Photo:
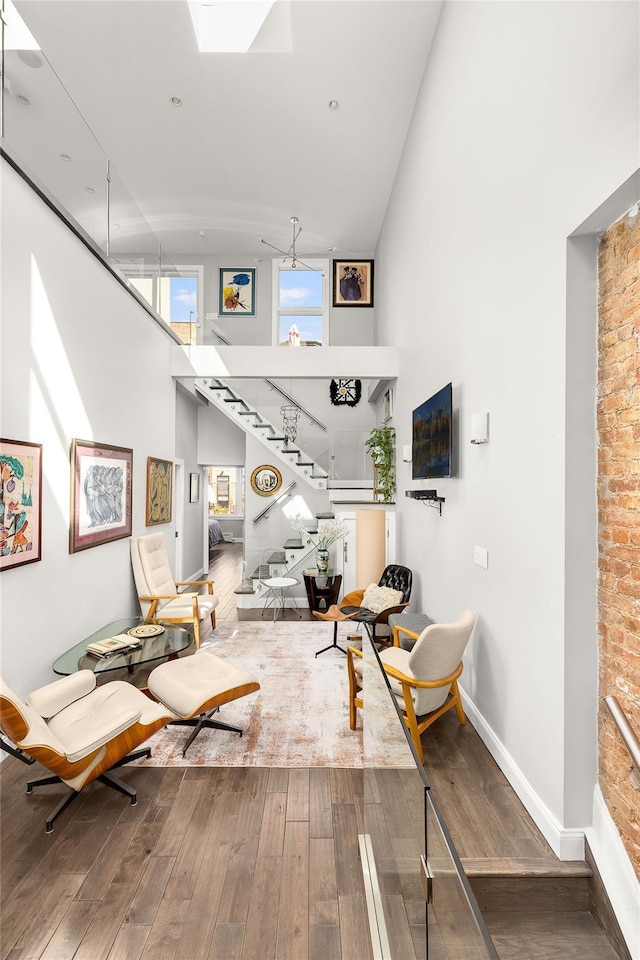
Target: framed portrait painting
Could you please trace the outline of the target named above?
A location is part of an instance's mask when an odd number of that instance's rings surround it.
[[[146,524],[148,526],[172,522],[172,496],[173,462],[148,456],[147,463]]]
[[[69,552],[73,553],[111,541],[131,536],[132,526],[132,449],[96,442],[73,439],[71,449],[71,515]]]
[[[334,260],[332,280],[333,288],[333,307],[373,307],[373,284],[374,260]]]
[[[218,313],[219,317],[236,316],[256,317],[256,268],[219,268],[219,296]]]
[[[0,571],[6,570],[41,560],[41,510],[42,488],[42,445],[21,441],[0,439]]]

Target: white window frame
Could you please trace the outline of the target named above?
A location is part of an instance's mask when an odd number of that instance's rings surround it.
[[[292,267],[290,260],[274,259],[272,267],[272,315],[273,319],[272,338],[273,345],[279,346],[280,320],[282,316],[322,316],[322,345],[326,347],[329,329],[329,287],[328,280],[330,272],[330,263],[328,259],[310,258],[305,258],[304,264],[300,259],[297,262],[301,271],[311,269],[322,274],[322,308],[304,308],[293,307],[289,308],[280,307],[280,295],[279,274],[281,270],[291,271]]]

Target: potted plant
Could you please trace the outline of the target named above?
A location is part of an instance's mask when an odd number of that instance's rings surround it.
[[[394,495],[396,490],[395,467],[395,428],[386,425],[373,429],[365,442],[365,446],[371,455],[374,466],[374,496],[380,491],[384,503],[393,502]]]

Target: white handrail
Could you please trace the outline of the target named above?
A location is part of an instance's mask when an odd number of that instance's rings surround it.
[[[624,711],[615,696],[606,696],[604,700],[636,767],[640,772],[640,743],[628,720]]]

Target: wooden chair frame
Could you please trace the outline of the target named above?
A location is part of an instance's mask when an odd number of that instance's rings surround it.
[[[177,623],[185,623],[192,624],[196,648],[200,648],[201,640],[199,611],[198,606],[198,593],[193,593],[192,598],[192,617],[175,617],[168,615],[163,615],[162,608],[159,612],[159,616],[155,616],[158,604],[162,600],[170,600],[179,598],[186,599],[187,594],[176,593],[165,595],[138,595],[139,601],[151,602],[151,607],[146,615],[146,619],[156,622]],[[176,582],[176,588],[184,586],[200,586],[207,585],[207,593],[213,596],[213,580],[200,580],[198,581]],[[215,608],[211,613],[212,630],[216,627]]]

